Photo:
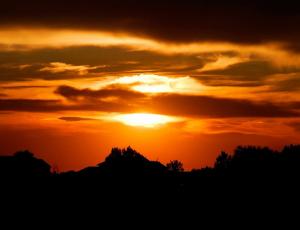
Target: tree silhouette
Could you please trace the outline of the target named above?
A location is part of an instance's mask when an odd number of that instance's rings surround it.
[[[225,152],[221,152],[221,154],[217,157],[214,167],[215,165],[215,169],[220,170],[225,170],[229,168],[232,160],[232,157],[228,154]]]
[[[122,149],[118,148],[113,148],[110,153],[103,162],[95,166],[85,168],[79,171],[65,172],[50,171],[50,166],[45,161],[38,159],[29,151],[21,151],[16,153],[12,156],[0,156],[0,177],[8,179],[7,181],[19,182],[26,178],[25,182],[29,178],[40,178],[50,184],[55,188],[69,189],[69,193],[77,189],[86,189],[90,192],[94,190],[98,192],[104,190],[109,194],[113,191],[127,191],[129,195],[138,192],[142,194],[148,195],[155,191],[158,193],[175,194],[194,194],[205,191],[208,195],[213,191],[217,191],[224,188],[233,189],[242,183],[252,189],[260,189],[267,183],[283,187],[296,185],[300,178],[300,145],[290,145],[285,147],[280,151],[275,151],[267,147],[245,146],[240,146],[236,148],[232,155],[223,151],[216,159],[214,167],[208,167],[184,172],[183,163],[177,160],[171,161],[165,166],[159,162],[149,160],[137,151],[130,147]]]
[[[110,154],[106,158],[104,163],[107,165],[110,165],[110,167],[120,167],[118,168],[126,167],[130,169],[132,169],[138,167],[142,167],[150,161],[147,159],[135,150],[130,147],[130,146],[125,149],[114,148],[112,149]],[[101,166],[104,164],[102,163],[101,163],[97,166]]]
[[[172,160],[174,161],[171,161],[166,165],[168,170],[174,172],[182,172],[184,171],[183,164],[183,163],[177,160]]]
[[[267,147],[262,147],[248,146],[244,147],[242,146],[238,146],[235,150],[232,159],[231,164],[231,168],[238,171],[246,173],[252,173],[259,174],[266,173],[272,169],[275,165],[276,159],[278,153],[274,151]]]

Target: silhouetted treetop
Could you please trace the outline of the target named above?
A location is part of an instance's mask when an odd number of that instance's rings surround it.
[[[225,170],[229,168],[232,160],[232,157],[230,155],[225,152],[221,152],[221,154],[217,157],[214,167],[216,168],[214,169],[221,170]]]
[[[134,163],[132,162],[139,163],[144,163],[149,162],[149,160],[135,150],[130,147],[130,146],[125,149],[114,148],[112,149],[110,154],[106,157],[105,162],[110,164],[114,164],[125,163],[125,162],[130,163]]]
[[[300,157],[300,145],[287,145],[289,146],[285,146],[282,151],[282,154],[289,157],[294,158],[295,158],[299,159]]]
[[[177,160],[172,160],[174,161],[170,161],[166,166],[169,171],[176,172],[182,172],[184,171],[183,164],[183,163]]]
[[[277,152],[274,151],[269,148],[265,147],[245,146],[247,147],[238,146],[234,152],[234,154],[232,160],[232,166],[235,167],[246,169],[262,168],[267,166],[267,164],[272,164],[276,156]]]
[[[300,145],[290,145],[284,147],[282,151],[275,151],[267,147],[245,146],[238,146],[235,150],[232,156],[231,156],[226,153],[222,152],[217,158],[215,164],[215,169],[221,171],[222,175],[229,171],[233,175],[237,176],[246,175],[249,177],[275,176],[279,177],[280,176],[289,175],[289,177],[294,177],[300,173]]]
[[[90,167],[80,171],[85,174],[100,174],[102,173],[114,175],[124,175],[128,173],[132,175],[147,174],[155,174],[160,173],[167,169],[164,165],[159,162],[151,161],[149,160],[141,154],[136,151],[129,146],[125,149],[115,148],[112,149],[110,154],[106,157],[104,162],[98,164],[98,167]]]

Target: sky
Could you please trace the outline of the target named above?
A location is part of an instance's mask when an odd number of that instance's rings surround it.
[[[300,143],[300,29],[300,4],[295,1],[242,1],[191,0],[155,1],[117,0],[103,1],[90,0],[80,1],[21,1],[1,1],[0,17],[0,155],[11,154],[19,150],[28,149],[62,171],[80,169],[89,165],[95,165],[104,159],[113,147],[133,147],[151,160],[158,160],[164,163],[176,159],[182,161],[186,169],[200,168],[213,165],[216,156],[222,151],[231,152],[238,145],[260,145],[279,149],[287,144]]]

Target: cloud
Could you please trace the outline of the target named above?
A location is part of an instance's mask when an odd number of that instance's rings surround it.
[[[96,119],[88,118],[80,117],[60,117],[59,119],[64,121],[71,122],[76,122],[85,121],[89,121],[98,120]]]
[[[274,74],[281,74],[279,73],[285,74],[297,72],[300,72],[300,68],[294,67],[292,67],[280,68],[267,61],[262,61],[256,60],[258,61],[250,61],[238,63],[232,64],[234,65],[229,65],[227,68],[208,71],[204,71],[203,73],[206,74],[231,76],[235,77],[241,80],[245,79],[246,80],[258,80]]]
[[[260,135],[284,137],[285,136],[289,137],[291,133],[289,128],[287,128],[285,122],[289,122],[286,124],[290,125],[291,118],[283,119],[285,118],[254,118],[250,119],[246,118],[231,118],[225,119],[227,118],[217,119],[207,119],[205,120],[201,119],[193,120],[189,120],[182,128],[188,132],[193,132],[213,134],[222,133],[234,133],[253,134]]]
[[[56,111],[63,110],[64,106],[57,100],[40,100],[20,99],[0,99],[0,111],[20,111],[41,112],[52,112]]]
[[[145,99],[147,100],[133,99],[129,104],[127,100],[105,101],[99,100],[97,94],[88,94],[85,100],[70,104],[66,104],[59,100],[40,100],[18,99],[0,99],[0,111],[16,111],[39,112],[78,111],[116,112],[122,113],[147,112],[185,117],[204,118],[219,118],[242,117],[298,117],[299,113],[293,110],[298,106],[299,103],[278,105],[267,102],[256,103],[249,100],[232,99],[208,97],[209,96],[195,96],[172,94],[160,95]],[[97,101],[93,98],[90,97],[96,97]]]
[[[287,124],[287,125],[293,128],[296,132],[300,132],[300,121],[293,121],[288,123]]]
[[[94,101],[109,97],[120,97],[117,101],[122,105],[128,105],[128,101],[121,100],[125,98],[130,98],[130,102],[131,110],[136,111],[145,111],[155,113],[180,116],[211,118],[222,117],[291,117],[298,116],[299,112],[294,112],[293,110],[298,103],[283,105],[279,105],[268,102],[254,102],[250,100],[240,99],[219,98],[215,97],[198,95],[185,95],[173,93],[157,94],[149,96],[149,95],[134,91],[114,88],[110,89],[111,88],[96,90],[84,89],[82,90],[67,86],[62,86],[57,89],[56,93],[70,100],[74,100],[80,97],[84,99],[84,101],[96,104],[98,103]]]
[[[300,102],[296,101],[281,103],[274,103],[266,101],[262,101],[258,102],[245,99],[240,99],[224,98],[209,96],[172,93],[158,93],[152,94],[135,91],[120,85],[111,85],[98,90],[87,89],[79,89],[69,86],[61,86],[56,89],[55,93],[63,97],[68,100],[49,100],[27,99],[0,99],[0,111],[16,111],[39,112],[78,111],[85,111],[127,113],[131,113],[146,112],[184,117],[205,118],[244,118],[263,117],[267,118],[286,117],[297,117],[300,115],[298,111],[300,107]]]
[[[247,79],[239,77],[228,75],[205,75],[200,74],[198,75],[193,75],[191,76],[202,84],[206,86],[217,87],[257,87],[265,85],[267,83],[261,79],[262,80],[254,79]]]
[[[199,54],[175,54],[169,55],[154,53],[149,51],[133,50],[122,47],[106,47],[85,46],[81,47],[66,47],[58,49],[50,48],[22,51],[0,51],[0,82],[21,81],[26,81],[34,79],[40,79],[52,81],[67,79],[79,79],[100,78],[110,76],[120,77],[121,76],[132,76],[142,74],[154,74],[164,76],[170,76],[178,78],[184,76],[191,76],[199,81],[204,85],[216,87],[222,86],[237,87],[254,87],[268,84],[270,82],[264,81],[271,75],[296,73],[300,71],[298,65],[284,66],[279,66],[262,58],[245,56],[241,54],[233,52],[211,52]]]
[[[197,75],[193,75],[194,78],[199,80],[203,85],[218,87],[218,86],[241,87],[251,87],[266,86],[271,86],[270,91],[289,91],[289,88],[293,88],[297,85],[299,80],[296,78],[287,78],[291,75],[296,74],[300,72],[299,66],[292,65],[290,66],[279,66],[269,61],[263,60],[254,60],[249,61],[241,62],[230,65],[224,68],[220,68],[212,70],[206,71],[202,71]]]
[[[275,92],[295,92],[299,91],[300,87],[300,76],[297,72],[296,74],[282,75],[277,76],[277,80],[273,79],[273,80],[269,82],[270,87],[270,91]]]
[[[58,62],[50,62],[49,65],[42,68],[38,71],[44,72],[48,72],[56,74],[57,73],[72,72],[80,74],[78,75],[83,75],[88,74],[89,70],[93,70],[102,67],[96,67],[98,66],[93,67],[86,65],[80,65],[78,66],[64,63]]]
[[[129,32],[130,33],[141,34],[163,40],[178,42],[208,40],[226,41],[240,43],[259,43],[267,41],[277,41],[292,44],[298,44],[300,33],[298,27],[300,21],[299,10],[299,3],[296,1],[288,0],[284,2],[266,1],[252,0],[254,1],[200,1],[188,0],[184,2],[177,0],[171,2],[142,1],[143,3],[136,0],[125,0],[121,2],[114,0],[104,2],[102,1],[91,0],[87,2],[77,1],[73,1],[72,4],[67,4],[57,0],[38,2],[31,0],[24,2],[13,0],[1,3],[0,20],[2,26],[23,26],[27,25],[45,27],[86,29]]]
[[[45,89],[50,88],[53,86],[39,85],[11,85],[9,86],[0,86],[0,89],[10,90],[25,89]]]
[[[84,46],[82,47],[68,47],[57,49],[52,48],[22,51],[0,51],[0,81],[19,81],[31,79],[41,79],[50,80],[67,79],[90,78],[109,76],[123,76],[144,73],[153,73],[177,76],[187,75],[193,73],[204,66],[208,62],[212,61],[207,53],[204,56],[180,54],[168,55],[146,51],[132,50],[122,47],[98,47]]]
[[[152,74],[141,74],[137,75],[120,77],[112,81],[117,85],[125,87],[129,87],[132,90],[145,93],[169,93],[173,92],[179,93],[198,94],[203,91],[203,85],[193,78],[187,76],[183,77],[171,77],[163,76]]]
[[[98,90],[84,89],[77,89],[73,87],[67,86],[59,86],[55,92],[55,93],[64,97],[70,100],[87,99],[92,101],[96,99],[96,100],[100,100],[112,98],[117,98],[120,100],[131,100],[131,99],[135,100],[146,97],[145,94],[127,89],[114,86],[110,86],[107,88],[102,89]]]
[[[269,102],[254,102],[250,100],[242,99],[236,99],[220,98],[208,96],[179,95],[173,94],[166,94],[155,97],[151,102],[150,107],[155,111],[167,114],[174,114],[184,116],[207,117],[213,118],[216,117],[290,117],[297,116],[300,114],[282,106],[274,104]]]
[[[35,112],[48,113],[66,111],[88,111],[111,112],[113,111],[118,112],[132,112],[134,108],[133,109],[131,105],[127,105],[123,103],[113,102],[106,102],[102,101],[97,103],[91,103],[85,102],[87,103],[67,104],[64,103],[60,100],[55,100],[21,99],[0,99],[0,111],[4,111],[27,112]]]
[[[84,73],[79,70],[62,69],[58,70],[51,66],[49,67],[48,63],[37,63],[26,66],[27,67],[21,67],[24,65],[12,64],[0,65],[0,81],[8,82],[17,81],[26,81],[34,79],[38,79],[53,80],[82,78],[82,74]],[[88,76],[88,72],[83,72],[86,73]],[[80,68],[82,67],[77,67]]]
[[[257,87],[270,84],[267,77],[277,74],[287,74],[299,72],[300,70],[297,65],[285,66],[278,66],[270,61],[266,61],[263,57],[251,56],[234,52],[209,52],[198,54],[175,54],[169,55],[142,50],[134,50],[123,47],[106,47],[84,46],[82,47],[46,48],[34,50],[30,50],[0,51],[0,82],[25,81],[39,79],[51,81],[69,79],[84,79],[99,78],[99,82],[104,78],[108,76],[120,77],[123,76],[133,76],[141,74],[154,74],[178,79],[184,76],[190,76],[203,85],[215,87],[220,87],[224,86],[233,87]],[[273,83],[270,85],[276,90]],[[281,56],[277,58],[281,61]],[[191,91],[194,89],[186,89]]]

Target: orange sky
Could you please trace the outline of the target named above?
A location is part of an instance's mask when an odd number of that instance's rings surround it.
[[[62,15],[58,12],[43,17],[29,13],[33,10],[42,11],[37,4],[36,9],[28,8],[28,16],[25,12],[2,14],[0,20],[0,65],[0,154],[11,154],[17,150],[28,149],[62,170],[79,169],[89,165],[95,165],[104,159],[112,147],[124,147],[131,146],[152,160],[159,160],[164,163],[176,159],[181,160],[187,169],[198,168],[213,164],[215,158],[222,150],[231,151],[238,145],[267,145],[274,148],[280,148],[286,144],[299,143],[300,139],[300,54],[295,41],[299,34],[290,29],[293,24],[286,15],[288,11],[277,16],[257,9],[252,22],[241,14],[235,16],[241,20],[230,27],[227,21],[234,22],[230,17],[219,13],[220,22],[227,33],[220,31],[210,15],[204,15],[179,19],[180,8],[176,0],[170,9],[173,22],[156,22],[162,15],[158,7],[156,12],[158,18],[153,18],[145,11],[144,18],[137,14],[133,16],[111,8],[105,3],[102,10],[108,9],[107,15],[90,18],[88,12],[82,11],[82,24],[78,23],[71,10]],[[243,25],[250,27],[262,19],[262,15],[280,23],[277,32],[272,24],[261,23],[256,30],[244,30]],[[240,5],[234,5],[247,15],[250,8],[245,9]],[[195,23],[204,19],[208,25]],[[71,9],[78,10],[76,3]],[[212,10],[208,3],[206,11]],[[193,8],[184,9],[193,13]],[[288,36],[281,36],[284,30]],[[41,19],[38,23],[31,19]],[[283,26],[289,22],[289,28]]]

